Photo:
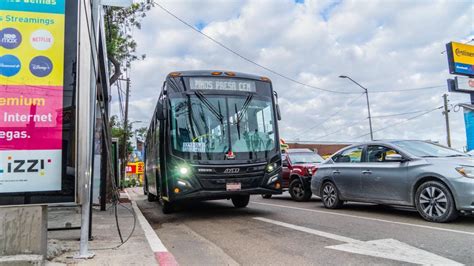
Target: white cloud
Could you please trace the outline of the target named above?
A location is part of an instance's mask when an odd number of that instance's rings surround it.
[[[157,1],[178,16],[194,25],[199,23],[205,25],[204,32],[254,61],[307,84],[333,90],[363,92],[360,88],[346,80],[337,78],[342,74],[349,75],[372,91],[395,89],[404,89],[445,84],[448,77],[446,54],[441,54],[447,42],[468,40],[473,37],[474,29],[471,1],[308,1],[303,4],[297,4],[290,0],[226,1],[176,1]],[[349,106],[343,107],[359,94],[333,94],[297,85],[262,69],[232,54],[185,26],[156,6],[142,23],[142,30],[134,32],[134,37],[138,43],[138,52],[147,54],[146,60],[134,63],[131,72],[132,86],[130,115],[132,120],[149,121],[165,76],[174,70],[203,69],[226,69],[268,76],[273,80],[275,89],[279,92],[283,118],[280,124],[280,135],[287,139],[298,137],[305,140],[359,141],[369,137],[353,139],[368,132],[368,122],[354,123],[367,117],[365,97],[361,97]],[[435,108],[442,104],[442,94],[448,90],[443,87],[435,89],[392,93],[370,93],[372,115],[382,115]],[[440,109],[424,116],[383,131],[375,133],[376,138],[409,138],[438,140],[445,144],[444,120]],[[465,135],[462,112],[450,112],[454,147],[461,148],[465,145]],[[417,114],[398,117],[374,118],[374,131]],[[450,94],[451,103],[469,101],[469,96],[460,94]],[[317,138],[345,127],[342,131],[321,139]],[[321,125],[317,125],[333,113],[338,113]],[[118,108],[115,100],[113,109],[116,113]]]

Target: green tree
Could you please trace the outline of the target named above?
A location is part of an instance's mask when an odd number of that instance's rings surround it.
[[[111,134],[113,138],[118,138],[120,147],[121,148],[123,147],[124,139],[126,140],[126,153],[121,152],[121,156],[122,162],[124,162],[124,159],[128,157],[133,151],[133,149],[132,144],[130,140],[133,134],[132,130],[131,125],[126,126],[128,127],[126,131],[124,129],[123,123],[119,121],[117,115],[114,115],[110,117]]]
[[[140,56],[136,54],[137,43],[133,38],[131,34],[134,29],[141,29],[141,22],[144,17],[146,17],[146,13],[154,6],[154,2],[151,0],[144,0],[132,4],[132,6],[128,8],[107,7],[105,16],[106,20],[106,40],[108,57],[113,66],[113,70],[114,72],[110,79],[110,84],[114,84],[121,76],[123,70],[130,67],[131,62],[145,58],[144,54]]]

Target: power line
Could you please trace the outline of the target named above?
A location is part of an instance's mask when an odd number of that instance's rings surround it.
[[[411,114],[419,113],[429,111],[433,109],[426,109],[424,110],[419,110],[407,112],[401,113],[397,113],[385,115],[373,116],[371,117],[374,118],[382,118],[398,116],[406,115]]]
[[[392,124],[386,127],[381,128],[373,131],[374,132],[378,132],[386,129],[395,127],[396,126],[407,122],[425,115],[432,112],[440,109],[444,107],[442,106],[432,109],[429,110],[423,113],[406,119],[398,123]],[[354,139],[357,139],[365,136],[370,135],[370,133],[367,133],[362,135],[352,138]]]
[[[384,93],[399,92],[412,91],[425,90],[439,88],[444,88],[447,86],[443,85],[438,85],[440,86],[431,86],[414,88],[404,89],[399,89],[381,90],[369,90],[369,93]]]
[[[233,54],[248,62],[257,66],[261,68],[282,78],[302,86],[310,88],[317,90],[341,94],[357,94],[360,92],[344,91],[339,91],[327,89],[307,84],[279,72],[261,64],[256,62],[234,50],[221,42],[203,32],[192,25],[183,19],[179,17],[155,1],[153,1],[154,4],[174,18],[194,31],[200,34],[211,41]],[[409,89],[401,89],[370,91],[372,93],[378,93],[399,92],[420,90],[431,89],[437,88],[444,87],[444,85],[440,86],[433,86],[417,88]]]
[[[246,61],[270,72],[274,74],[292,82],[306,87],[328,92],[343,94],[349,94],[347,93],[354,94],[359,92],[347,92],[331,90],[318,87],[307,84],[285,75],[270,68],[256,62],[245,56],[244,56],[230,48],[221,42],[206,34],[179,17],[155,1],[153,2],[161,9],[185,25],[196,32],[202,35],[213,42],[235,55]]]
[[[366,119],[358,120],[356,121],[347,126],[342,127],[337,130],[327,134],[317,137],[314,139],[312,140],[318,140],[324,138],[328,136],[330,136],[344,130],[352,127],[368,119],[369,118],[364,118]]]
[[[356,101],[363,95],[366,93],[362,93],[350,101],[345,104],[342,108],[333,113],[327,117],[321,122],[318,123],[314,126],[306,130],[306,131],[310,131],[320,126],[339,113],[346,109],[350,105]],[[306,132],[304,132],[294,137],[297,138],[304,134]]]

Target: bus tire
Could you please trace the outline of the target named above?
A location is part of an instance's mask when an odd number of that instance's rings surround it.
[[[148,202],[152,202],[156,201],[156,196],[152,194],[149,192],[147,194],[147,198]]]
[[[163,214],[170,214],[174,212],[174,205],[168,201],[162,200],[161,204],[162,206],[162,210]]]
[[[232,198],[232,202],[234,206],[234,207],[239,208],[243,208],[247,206],[249,202],[250,198],[250,195],[240,195],[236,196],[233,196]]]

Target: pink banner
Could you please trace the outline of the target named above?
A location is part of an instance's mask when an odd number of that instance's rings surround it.
[[[0,85],[0,150],[53,150],[62,148],[62,122],[63,90],[61,86],[22,86]]]

